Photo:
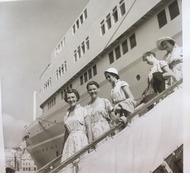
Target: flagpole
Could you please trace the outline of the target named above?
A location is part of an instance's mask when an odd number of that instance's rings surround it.
[[[5,160],[4,145],[3,130],[3,126],[2,111],[2,102],[1,87],[1,77],[0,80],[0,162],[1,172],[4,173],[5,173]]]

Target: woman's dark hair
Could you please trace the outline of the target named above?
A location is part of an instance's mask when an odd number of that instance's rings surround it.
[[[145,53],[144,53],[142,57],[143,59],[143,61],[145,61],[147,56],[154,55],[152,56],[156,57],[156,54],[153,52],[149,51]]]
[[[65,92],[64,97],[65,102],[67,102],[67,94],[72,93],[74,93],[77,99],[78,102],[80,98],[80,96],[77,90],[75,89],[69,88],[71,89],[69,89]]]
[[[91,81],[87,83],[86,87],[87,91],[90,85],[94,85],[98,88],[100,88],[99,84],[95,81]]]

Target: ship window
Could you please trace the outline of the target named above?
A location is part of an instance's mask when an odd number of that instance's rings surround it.
[[[75,49],[74,54],[74,59],[76,63],[77,60],[77,53]]]
[[[126,13],[125,4],[124,0],[121,0],[120,2],[120,6],[121,16],[122,16]]]
[[[172,20],[177,16],[180,14],[178,4],[176,0],[173,2],[168,6],[171,20]]]
[[[137,81],[139,81],[141,77],[140,77],[139,73],[136,77]]]
[[[109,55],[109,60],[111,65],[114,61],[114,55],[112,50],[108,55]]]
[[[118,17],[117,6],[113,9],[113,11],[112,15],[113,15],[114,22],[115,24],[118,20]]]
[[[64,99],[64,91],[61,91],[61,99]]]
[[[78,56],[80,59],[81,55],[81,50],[79,45],[78,50]]]
[[[95,64],[93,67],[93,75],[95,76],[97,73],[97,69]]]
[[[86,83],[88,79],[87,75],[87,72],[85,72],[84,75],[84,80]]]
[[[88,73],[89,79],[93,78],[92,77],[92,70],[90,69],[89,68]]]
[[[88,51],[90,47],[89,41],[89,37],[87,37],[86,40],[86,45]]]
[[[120,46],[117,46],[115,49],[116,60],[117,59],[119,59],[121,57]]]
[[[83,76],[80,76],[80,84],[83,85]]]
[[[157,16],[158,20],[159,28],[162,28],[166,23],[167,25],[167,20],[165,10],[162,10]]]
[[[83,22],[83,14],[81,14],[80,19],[81,25]]]
[[[87,19],[87,9],[85,9],[84,12],[85,19]]]
[[[131,49],[135,47],[136,45],[136,38],[135,33],[133,34],[129,37]]]
[[[77,29],[79,29],[79,20],[77,20],[76,23]]]
[[[104,35],[105,33],[105,28],[104,19],[101,23],[101,34]]]
[[[128,47],[127,40],[126,40],[122,42],[122,48],[123,54],[127,53],[128,51]]]
[[[108,29],[112,28],[111,27],[111,18],[109,13],[106,18],[107,26]]]
[[[76,32],[75,23],[73,26],[73,34]]]
[[[82,54],[86,53],[85,52],[85,45],[83,41],[82,43],[82,47],[81,45],[82,50]]]

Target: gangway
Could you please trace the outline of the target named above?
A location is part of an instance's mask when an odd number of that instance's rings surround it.
[[[131,121],[126,128],[114,136],[103,145],[97,149],[81,158],[79,163],[80,173],[93,173],[97,172],[99,173],[104,172],[117,173],[117,172],[121,173],[128,172],[132,173],[136,173],[135,170],[139,173],[152,172],[156,173],[163,168],[165,172],[171,172],[171,162],[169,165],[166,158],[172,155],[178,148],[183,149],[183,143],[181,131],[182,131],[182,97],[182,79],[177,82],[158,95],[147,103],[141,107],[137,108],[134,113],[129,116],[129,121]],[[123,126],[123,123],[118,123],[107,132],[102,135],[91,143],[82,149],[66,160],[60,164],[61,154],[56,158],[41,168],[39,169],[37,173],[56,173],[67,165],[76,161],[79,157],[90,149],[94,148],[96,144]],[[101,161],[104,163],[106,158],[110,158],[116,151],[121,154],[125,154],[121,157],[112,164],[114,158],[108,160],[112,160],[111,162],[107,161],[107,165],[102,166]],[[157,155],[157,156],[150,155],[152,151],[147,149],[146,147],[153,148],[153,145],[157,145],[161,140],[163,143],[163,138],[166,143],[159,146],[158,153],[153,153]],[[139,144],[136,137],[139,135],[139,131],[144,131],[144,138],[138,141],[143,143]],[[145,113],[151,105],[156,104],[153,109]],[[117,148],[119,143],[122,144],[121,150],[125,150],[120,152]],[[167,143],[168,139],[170,141],[174,139],[174,143],[169,145]],[[164,135],[163,131],[158,131],[161,130],[160,127],[161,125],[166,130]],[[149,154],[141,155],[144,151],[151,151]],[[179,126],[175,126],[175,124],[179,119]],[[182,170],[181,166],[177,166],[178,170]],[[180,131],[176,133],[178,134],[173,134],[177,129]],[[166,112],[160,111],[165,107]],[[156,134],[150,135],[150,131]],[[142,162],[146,168],[142,168]],[[173,112],[169,112],[172,107]],[[121,158],[125,160],[124,162],[120,160]],[[158,121],[155,124],[154,119]],[[157,126],[155,125],[160,123],[160,126]],[[178,165],[182,163],[181,159]],[[160,134],[159,138],[155,137]],[[122,147],[126,145],[126,149]],[[132,148],[136,146],[136,150]],[[155,152],[155,148],[151,150]],[[144,127],[140,130],[139,127]],[[147,156],[148,160],[145,162]],[[92,157],[93,158],[95,162],[92,161]],[[151,125],[146,123],[150,122]],[[147,145],[145,144],[147,139]],[[163,145],[166,148],[163,149]],[[140,147],[142,151],[138,149]],[[146,164],[152,164],[149,166]],[[135,146],[130,146],[133,144]],[[156,116],[153,114],[157,114]],[[140,117],[137,115],[141,115]],[[157,128],[157,132],[155,129]],[[150,138],[154,138],[151,140]],[[131,158],[130,154],[132,154]]]

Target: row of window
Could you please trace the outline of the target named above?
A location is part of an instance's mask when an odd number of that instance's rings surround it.
[[[126,13],[125,4],[124,0],[121,0],[119,3],[119,5],[120,13],[117,12],[119,11],[117,6],[114,7],[111,13],[109,13],[106,17],[106,19],[102,20],[100,24],[101,26],[101,35],[104,35],[106,31],[108,31],[112,26],[112,24],[116,23],[119,19],[119,17],[121,17]]]
[[[67,70],[67,63],[65,60],[63,64],[61,64],[61,65],[56,71],[56,79],[57,81],[60,77],[61,79],[61,77]]]
[[[118,60],[121,56],[122,55],[126,54],[128,51],[129,50],[128,45],[128,39],[125,39],[124,41],[109,53],[108,54],[110,64],[111,64],[116,60]],[[131,49],[135,47],[137,45],[135,33],[134,33],[129,37],[130,47]],[[122,48],[122,52],[121,50]]]
[[[50,88],[52,84],[52,82],[51,77],[45,82],[43,90],[44,92]]]
[[[95,64],[94,66],[91,66],[93,67],[89,69],[85,72],[84,72],[82,76],[80,76],[80,84],[82,85],[92,78],[92,76],[98,75],[97,74],[97,68]]]
[[[175,1],[171,3],[168,7],[170,16],[171,21],[172,20],[180,14],[179,8],[177,0],[175,0]],[[165,25],[167,24],[167,18],[165,9],[163,9],[157,16],[158,20],[159,28],[161,28]]]
[[[55,49],[55,56],[59,54],[58,53],[65,47],[65,37],[64,37]]]
[[[61,90],[61,99],[64,99],[64,93],[68,90],[72,88],[72,84],[68,85],[66,88],[65,86],[65,90],[64,88],[62,92]]]
[[[22,170],[25,171],[36,171],[37,169],[37,167],[23,167]]]
[[[80,16],[72,27],[72,30],[73,34],[77,31],[87,18],[87,9],[84,10],[84,11]]]
[[[84,40],[80,46],[78,46],[78,47],[74,52],[74,62],[76,62],[80,59],[83,54],[85,54],[86,51],[90,49],[89,37],[87,37],[85,41]]]
[[[56,97],[52,98],[48,103],[48,109],[49,109],[56,104]]]

